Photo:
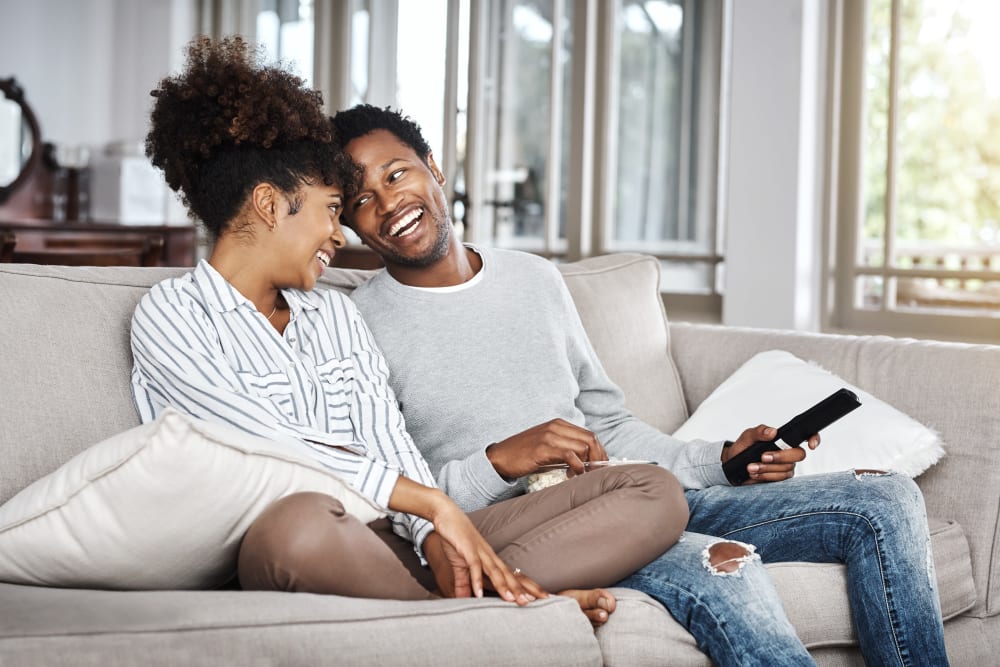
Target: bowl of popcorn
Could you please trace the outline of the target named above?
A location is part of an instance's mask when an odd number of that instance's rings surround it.
[[[527,476],[527,492],[529,493],[541,490],[560,483],[568,479],[568,464],[553,464],[542,466],[539,471]],[[644,460],[635,460],[613,458],[605,461],[584,462],[585,468],[589,470],[616,465],[635,464],[653,464],[657,462]]]

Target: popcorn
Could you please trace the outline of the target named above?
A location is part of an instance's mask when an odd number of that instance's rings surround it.
[[[533,474],[527,476],[527,492],[530,493],[558,484],[564,481],[568,478],[566,469],[557,469]]]
[[[527,487],[527,492],[529,493],[553,486],[568,479],[567,469],[562,468],[532,473],[526,477]],[[605,465],[618,465],[632,463],[649,463],[645,461],[633,461],[626,458],[610,458]]]

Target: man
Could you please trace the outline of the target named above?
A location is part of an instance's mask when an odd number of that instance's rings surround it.
[[[911,479],[893,474],[858,475],[848,472],[793,479],[795,463],[806,455],[799,447],[763,455],[763,461],[746,466],[751,479],[741,487],[730,486],[721,464],[758,440],[773,438],[774,430],[763,425],[745,430],[734,443],[682,442],[657,431],[625,411],[621,392],[607,377],[591,347],[561,277],[550,263],[527,254],[461,245],[453,232],[441,174],[417,125],[397,112],[364,105],[337,114],[333,121],[339,139],[360,171],[355,185],[346,189],[345,221],[387,266],[353,295],[390,365],[391,380],[411,433],[442,488],[468,512],[524,491],[523,478],[547,464],[565,462],[574,472],[584,472],[583,461],[612,457],[655,460],[672,471],[685,487],[691,514],[685,539],[621,583],[654,596],[692,633],[701,649],[718,665],[778,665],[814,664],[790,624],[762,562],[801,561],[846,563],[852,612],[862,651],[868,664],[947,665],[926,517],[920,492]]]

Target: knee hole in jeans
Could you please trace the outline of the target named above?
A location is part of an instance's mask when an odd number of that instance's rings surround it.
[[[718,576],[737,576],[746,563],[759,559],[755,546],[735,541],[720,541],[707,546],[702,553],[702,564],[712,574]]]
[[[890,474],[889,472],[881,470],[869,469],[855,469],[854,472],[856,479],[861,479],[864,477],[875,477],[884,476]]]

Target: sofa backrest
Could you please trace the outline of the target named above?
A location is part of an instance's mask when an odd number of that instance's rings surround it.
[[[90,445],[139,424],[130,389],[131,356],[129,338],[131,315],[140,298],[158,281],[190,271],[182,268],[76,267],[0,264],[0,504]],[[614,255],[560,265],[588,332],[611,377],[624,388],[631,410],[669,432],[681,424],[686,416],[679,380],[669,353],[669,333],[658,294],[659,266],[654,258],[637,255]],[[317,288],[348,292],[372,275],[369,271],[329,268]]]

